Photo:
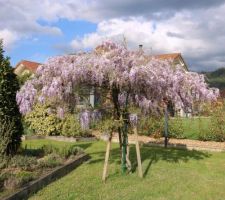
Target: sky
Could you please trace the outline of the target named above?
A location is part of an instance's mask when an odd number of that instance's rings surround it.
[[[127,46],[131,49],[138,49],[138,45],[142,44],[144,49],[148,54],[181,53],[191,71],[211,71],[221,67],[225,67],[225,0],[31,0],[0,0],[0,36],[3,40],[6,55],[11,57],[11,64],[14,66],[22,59],[45,63],[49,57],[77,52],[90,50],[94,48],[104,40],[112,40],[121,44],[126,37]]]

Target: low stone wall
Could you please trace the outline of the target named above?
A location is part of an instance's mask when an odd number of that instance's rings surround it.
[[[29,184],[13,194],[9,196],[4,198],[3,200],[17,200],[28,199],[29,196],[35,193],[41,189],[45,186],[58,179],[65,175],[73,170],[85,161],[89,159],[90,158],[89,155],[85,154],[81,154],[83,155],[80,155],[74,160],[64,165],[59,167],[46,175],[43,176],[37,180],[34,181],[29,183]]]

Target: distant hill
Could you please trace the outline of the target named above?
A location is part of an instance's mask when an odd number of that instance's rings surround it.
[[[225,68],[220,68],[216,70],[211,72],[201,72],[206,75],[206,81],[209,83],[210,87],[216,87],[220,89],[225,89]]]

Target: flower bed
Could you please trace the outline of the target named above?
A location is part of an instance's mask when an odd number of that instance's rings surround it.
[[[0,198],[1,198],[10,194],[14,191],[16,191],[23,187],[27,185],[32,181],[37,179],[61,166],[65,165],[76,159],[79,155],[83,154],[83,150],[77,146],[65,144],[62,148],[56,145],[50,144],[46,144],[37,149],[33,149],[25,147],[21,149],[19,154],[13,157],[0,157]]]

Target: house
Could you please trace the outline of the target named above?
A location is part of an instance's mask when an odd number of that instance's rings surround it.
[[[39,66],[43,64],[40,63],[26,60],[21,60],[15,67],[14,72],[16,75],[21,76],[22,76],[26,74],[31,74],[31,75],[35,73],[38,67]]]
[[[181,54],[182,53],[170,53],[172,54],[167,54],[153,55],[154,58],[162,60],[172,60],[172,62],[174,66],[179,64],[180,65],[183,67],[184,67],[184,69],[188,71],[188,67]]]

